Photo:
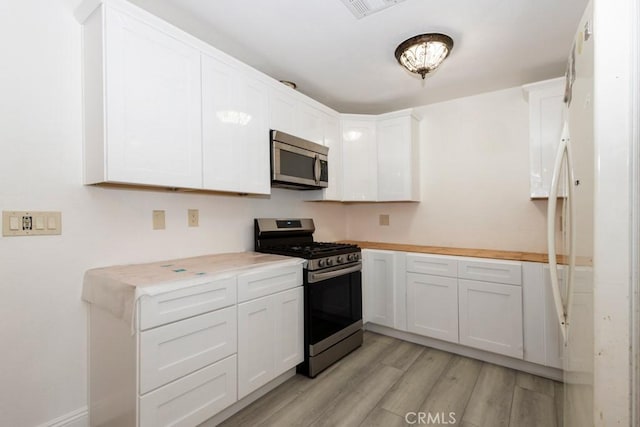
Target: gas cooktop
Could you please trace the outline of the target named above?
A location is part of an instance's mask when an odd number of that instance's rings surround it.
[[[315,227],[312,219],[255,219],[255,251],[303,258],[314,261],[307,263],[307,270],[313,270],[331,267],[360,261],[360,248],[356,245],[344,243],[320,242],[313,241],[313,234]]]

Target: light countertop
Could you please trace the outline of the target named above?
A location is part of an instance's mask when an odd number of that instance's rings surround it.
[[[443,247],[393,243],[362,241],[343,241],[343,243],[348,243],[355,244],[364,249],[371,249],[421,253],[443,255],[472,257],[507,260],[548,263],[548,254],[544,253],[539,253],[515,251],[509,251],[489,249],[477,249],[465,248]],[[582,266],[591,266],[592,262],[591,258],[583,257],[578,257],[576,263]],[[566,256],[558,256],[558,264],[567,264]]]
[[[249,270],[268,269],[302,264],[304,259],[252,252],[217,254],[147,263],[112,266],[92,269],[85,272],[82,299],[106,310],[124,321],[133,323],[133,317],[138,299],[144,295],[153,296],[207,281],[227,278]]]

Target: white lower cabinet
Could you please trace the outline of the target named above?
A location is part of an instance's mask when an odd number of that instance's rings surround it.
[[[456,278],[414,273],[407,273],[407,328],[410,332],[451,342],[458,342],[458,284]]]
[[[200,424],[235,402],[237,398],[236,391],[236,354],[180,379],[141,397],[139,406],[141,427],[152,427],[167,426],[190,427]]]
[[[541,264],[511,261],[365,249],[363,253],[364,301],[365,322],[405,331],[415,334],[549,366],[555,363],[545,363],[544,350],[529,351],[528,359],[524,354],[524,331],[530,331],[528,345],[540,346],[545,337],[542,331],[536,332],[537,327],[543,328],[544,310],[538,308],[544,304],[542,293],[523,315],[523,287],[532,300],[543,285]],[[553,342],[548,348],[556,348]]]
[[[98,305],[90,304],[89,399],[90,425],[145,427],[174,426],[195,426],[206,421],[245,396],[301,363],[304,357],[302,265],[288,265],[269,268],[250,269],[216,279],[200,276],[173,283],[175,290],[142,297],[137,305],[135,331],[132,336],[131,326]],[[236,292],[245,301],[237,304]]]
[[[395,279],[395,252],[391,251],[367,250],[363,253],[364,284],[363,288],[364,310],[364,320],[373,323],[389,327],[395,327],[394,281]]]
[[[238,304],[238,398],[244,397],[266,384],[277,376],[294,367],[303,361],[303,288],[299,286],[293,289]]]
[[[140,361],[140,393],[143,394],[160,386],[206,366],[232,354],[236,353],[237,347],[236,307],[233,306],[170,324],[164,327],[152,329],[141,333],[140,338],[140,353],[145,356]]]
[[[274,344],[275,334],[275,311],[274,302],[272,296],[267,296],[244,303],[238,305],[238,341],[240,353],[238,374],[239,378],[238,386],[239,396],[243,397],[265,384],[275,377],[275,348]]]
[[[522,359],[523,355],[522,310],[522,289],[518,286],[459,279],[459,321],[460,343],[466,345],[488,351]]]
[[[302,362],[304,358],[304,294],[302,286],[294,289],[274,295],[275,319],[275,341],[276,345],[275,358],[275,375],[277,376],[283,373]]]

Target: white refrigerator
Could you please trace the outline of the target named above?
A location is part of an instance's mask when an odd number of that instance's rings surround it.
[[[593,5],[590,1],[577,29],[567,63],[562,126],[559,130],[559,141],[548,203],[547,229],[549,260],[549,281],[554,301],[555,315],[559,330],[558,338],[563,349],[562,355],[564,384],[563,417],[565,426],[593,426],[593,374],[594,324],[593,301],[594,157],[594,110],[593,106],[594,74]]]

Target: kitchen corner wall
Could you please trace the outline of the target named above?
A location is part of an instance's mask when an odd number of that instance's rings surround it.
[[[253,217],[310,216],[316,220],[318,239],[329,240],[345,239],[344,206],[337,204],[302,203],[305,193],[276,189],[270,198],[261,198],[105,189],[82,186],[82,124],[80,42],[81,28],[72,15],[78,0],[36,0],[21,2],[0,2],[0,51],[2,55],[0,80],[0,210],[56,210],[62,212],[62,236],[0,237],[0,344],[0,426],[19,427],[49,425],[68,414],[79,414],[80,425],[87,402],[87,322],[86,305],[80,300],[83,274],[88,268],[125,263],[133,263],[222,252],[245,251],[253,248]],[[166,230],[151,230],[153,209],[166,210]],[[200,227],[187,228],[187,211],[190,207],[200,209]]]
[[[546,252],[546,200],[531,201],[529,197],[529,164],[528,105],[518,87],[424,106],[414,111],[422,120],[420,126],[421,203],[352,204],[347,207],[347,234],[350,239],[470,248]],[[379,214],[390,214],[390,226],[379,226]]]

